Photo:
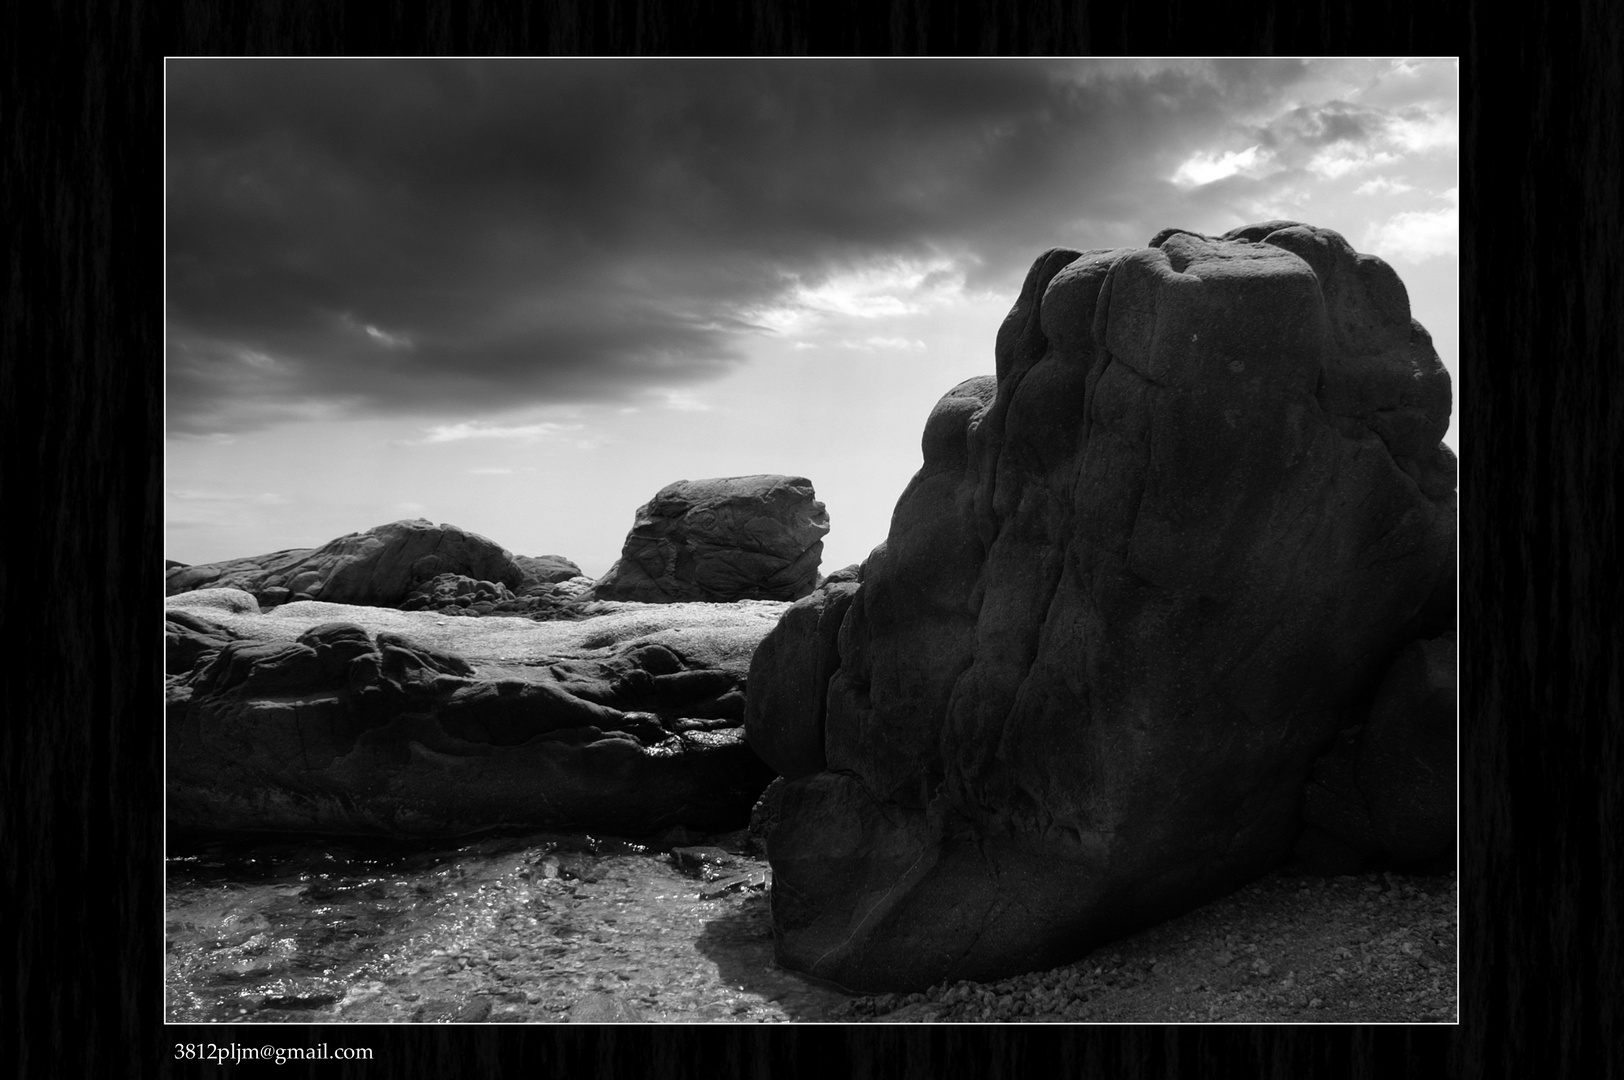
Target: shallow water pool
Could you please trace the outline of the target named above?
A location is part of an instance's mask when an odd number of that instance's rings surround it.
[[[684,867],[667,851],[623,840],[536,834],[434,849],[300,842],[259,843],[249,847],[210,844],[174,853],[166,867],[166,1009],[173,1022],[555,1022],[581,1018],[686,1023],[832,1020],[844,996],[777,967],[773,962],[766,862],[735,850],[700,864],[683,848]]]

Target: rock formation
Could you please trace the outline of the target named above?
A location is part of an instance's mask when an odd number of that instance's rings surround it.
[[[547,585],[561,583],[582,576],[582,571],[573,561],[556,555],[540,556],[515,556],[514,560],[523,573],[523,579],[517,589],[522,590],[537,585]]]
[[[484,614],[496,609],[501,604],[515,600],[513,592],[499,582],[479,581],[460,574],[445,573],[416,584],[400,604],[401,610],[413,610],[451,606],[473,608],[476,614]]]
[[[594,587],[593,595],[600,599],[651,602],[703,601],[724,603],[742,599],[794,600],[809,594],[817,583],[823,536],[829,531],[828,516],[807,478],[775,475],[758,475],[672,483],[639,509],[619,560]]]
[[[201,588],[228,587],[248,591],[266,604],[309,599],[368,606],[393,606],[402,603],[416,585],[447,572],[518,588],[525,575],[510,553],[485,537],[451,526],[417,519],[400,521],[340,537],[314,549],[292,549],[227,562],[189,566],[169,571],[165,579],[167,596]]]
[[[785,605],[755,602],[732,605],[597,605],[601,614],[574,623],[507,618],[466,619],[310,602],[286,604],[264,614],[199,602],[189,593],[168,601],[167,809],[171,828],[183,832],[300,832],[401,837],[453,837],[497,828],[586,829],[641,835],[679,824],[706,830],[740,828],[772,775],[743,740],[744,680],[753,651]]]
[[[1454,757],[1441,689],[1452,681],[1452,656],[1425,641],[1446,634],[1453,619],[1454,457],[1440,444],[1450,413],[1450,382],[1392,269],[1325,229],[1274,221],[1211,237],[1169,229],[1143,249],[1048,251],[1036,261],[996,339],[996,376],[971,379],[944,395],[924,425],[922,467],[900,497],[887,541],[872,553],[849,600],[832,590],[793,608],[759,651],[750,678],[750,738],[785,775],[758,810],[774,872],[773,909],[779,962],[856,990],[914,990],[951,978],[989,979],[1061,964],[1113,938],[1216,897],[1279,865],[1302,833],[1302,807],[1314,762],[1363,725],[1350,760],[1362,803],[1371,850],[1436,855],[1451,791],[1435,766]],[[833,637],[830,626],[836,603],[849,605]]]

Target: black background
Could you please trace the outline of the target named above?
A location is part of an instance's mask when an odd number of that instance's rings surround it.
[[[737,1077],[767,1074],[906,1077],[1595,1077],[1624,1075],[1621,942],[1619,581],[1615,563],[1620,417],[1620,96],[1624,91],[1624,6],[1608,0],[1542,5],[1283,2],[1276,9],[1205,5],[1197,14],[1149,4],[885,0],[692,0],[684,4],[557,0],[526,7],[442,0],[379,7],[331,0],[180,0],[169,5],[35,0],[0,15],[0,189],[8,241],[0,306],[0,590],[3,900],[17,944],[0,967],[0,1021],[12,1044],[0,1053],[23,1076],[219,1075],[236,1067],[172,1061],[177,1042],[370,1046],[372,1063],[280,1066],[276,1075]],[[165,1027],[162,1021],[161,772],[162,56],[223,54],[922,54],[1462,55],[1461,415],[1462,675],[1462,1023],[1457,1027],[885,1027],[711,1028]]]

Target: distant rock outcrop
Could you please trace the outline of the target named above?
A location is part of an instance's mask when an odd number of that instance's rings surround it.
[[[639,509],[619,560],[592,590],[597,599],[649,602],[730,602],[742,599],[794,600],[809,594],[816,585],[824,535],[829,531],[828,516],[807,478],[775,475],[758,475],[672,483]]]
[[[582,571],[574,562],[561,556],[547,555],[543,556],[515,556],[514,561],[520,568],[523,573],[523,580],[517,589],[521,590],[537,585],[562,583],[582,576]]]
[[[640,606],[599,604],[594,617],[560,623],[513,618],[445,619],[439,615],[296,601],[263,614],[201,604],[184,594],[168,601],[167,810],[171,829],[187,832],[299,832],[415,838],[452,837],[498,828],[585,829],[641,835],[679,824],[705,830],[740,828],[772,775],[743,740],[744,681],[754,648],[784,610],[782,604]]]
[[[1036,261],[996,341],[996,376],[968,380],[945,395],[924,425],[923,466],[900,497],[887,541],[869,556],[829,652],[835,588],[792,610],[759,652],[749,680],[751,737],[786,775],[757,811],[775,876],[772,900],[779,962],[857,990],[912,990],[955,978],[991,979],[1053,965],[1235,888],[1281,863],[1302,833],[1301,808],[1315,763],[1354,730],[1348,766],[1372,849],[1422,859],[1447,849],[1453,654],[1437,642],[1453,620],[1454,458],[1440,442],[1450,418],[1449,380],[1392,269],[1325,229],[1272,221],[1213,238],[1170,229],[1144,249],[1047,252]]]
[[[340,537],[314,549],[292,549],[226,562],[190,566],[170,571],[165,578],[167,596],[202,588],[227,587],[244,590],[269,603],[309,599],[368,606],[396,606],[405,600],[414,587],[441,574],[456,574],[517,589],[525,573],[510,553],[491,540],[450,525],[435,525],[423,519],[400,521]]]

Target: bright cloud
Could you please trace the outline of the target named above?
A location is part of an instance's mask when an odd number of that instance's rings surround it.
[[[696,395],[691,392],[672,389],[654,390],[653,395],[659,399],[664,408],[679,411],[708,411],[710,406],[701,401]]]
[[[1430,211],[1411,211],[1397,214],[1372,230],[1365,241],[1364,249],[1391,261],[1395,260],[1415,263],[1456,254],[1458,247],[1458,211],[1454,207]]]
[[[385,332],[372,325],[367,325],[364,330],[371,338],[383,345],[396,348],[409,347],[411,343],[407,338]]]
[[[843,341],[840,345],[847,349],[872,352],[879,350],[917,350],[925,348],[924,341],[899,337],[872,336],[864,339]]]
[[[1180,165],[1171,178],[1172,182],[1185,187],[1203,185],[1238,174],[1255,175],[1272,160],[1272,156],[1256,144],[1243,150],[1219,153],[1211,152],[1198,152]]]
[[[447,425],[439,425],[428,429],[428,436],[418,442],[426,444],[453,442],[476,438],[533,441],[556,436],[569,431],[579,430],[582,425],[550,422],[505,426],[474,421]]]
[[[262,493],[253,495],[184,489],[172,489],[165,492],[166,496],[172,500],[188,503],[204,503],[238,505],[248,504],[261,505],[285,505],[288,499],[280,493]]]
[[[1398,181],[1391,180],[1384,176],[1378,176],[1361,184],[1355,188],[1355,194],[1368,195],[1397,194],[1415,190],[1411,185]]]
[[[1390,121],[1387,134],[1390,140],[1405,152],[1420,153],[1441,149],[1454,150],[1458,145],[1458,126],[1453,117],[1440,114],[1430,114],[1420,110],[1413,110]]]
[[[865,319],[874,319],[916,314],[962,290],[963,274],[954,261],[940,258],[927,260],[899,260],[875,264],[831,276],[816,286],[808,286],[797,280],[771,307],[751,313],[751,318],[781,333],[799,327],[812,318],[838,316]]]
[[[1384,150],[1373,150],[1367,147],[1344,143],[1337,143],[1318,152],[1308,161],[1306,167],[1312,172],[1326,179],[1335,179],[1355,171],[1392,164],[1399,160],[1398,155]]]

